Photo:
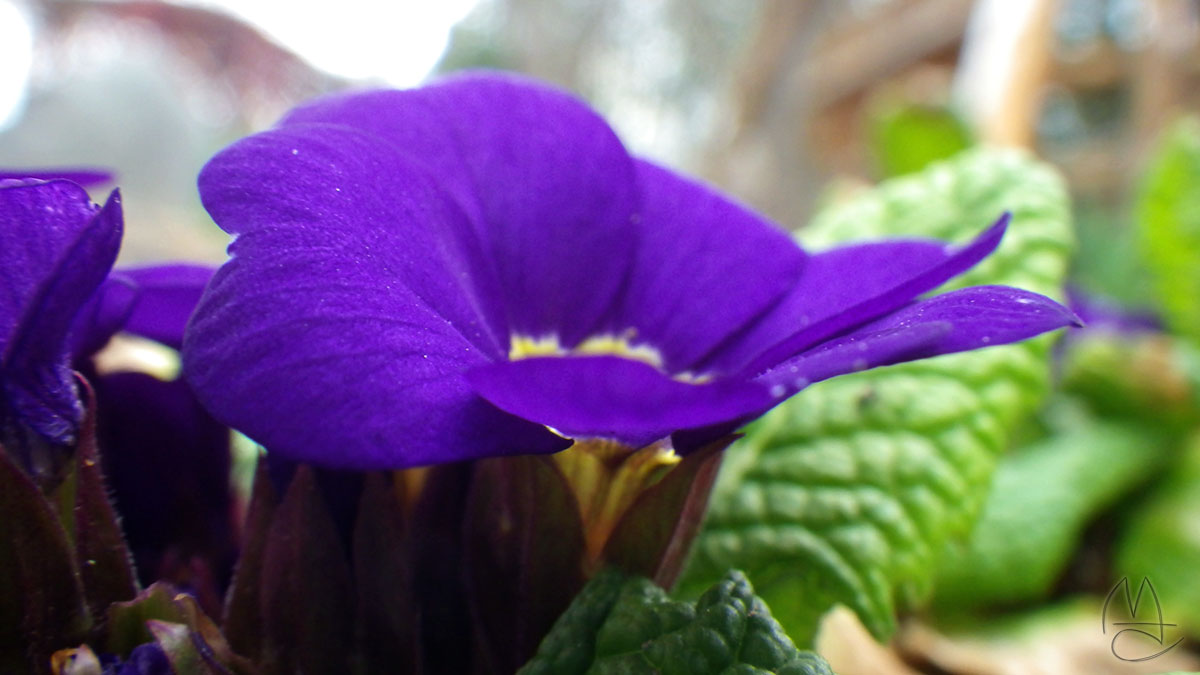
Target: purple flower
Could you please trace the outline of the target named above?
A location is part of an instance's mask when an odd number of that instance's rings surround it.
[[[97,342],[96,333],[115,329],[131,298],[120,285],[105,282],[118,250],[122,232],[120,195],[114,190],[103,207],[93,205],[84,189],[74,182],[58,180],[0,180],[0,249],[5,263],[0,267],[0,442],[12,452],[28,455],[38,443],[73,444],[83,412],[70,365],[74,346]]]
[[[356,93],[318,100],[292,111],[276,128],[244,139],[211,159],[198,179],[202,200],[218,225],[235,236],[229,259],[207,288],[184,340],[185,373],[213,414],[278,453],[303,461],[351,468],[402,467],[497,455],[554,452],[577,438],[608,438],[635,447],[672,435],[680,452],[754,418],[812,382],[855,370],[1018,340],[1073,323],[1072,313],[1044,296],[1004,287],[971,287],[923,300],[918,297],[979,262],[998,245],[1007,216],[963,247],[916,240],[862,244],[808,256],[774,225],[709,188],[628,153],[604,121],[578,100],[541,84],[507,74],[470,74],[417,90]]]

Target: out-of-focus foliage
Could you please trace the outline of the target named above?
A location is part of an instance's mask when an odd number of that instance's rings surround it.
[[[836,602],[850,606],[880,639],[894,631],[896,609],[918,605],[930,591],[936,560],[948,539],[966,536],[986,493],[998,453],[1006,447],[1013,428],[1048,392],[1048,341],[1044,339],[864,372],[821,383],[784,404],[750,429],[745,440],[729,449],[706,522],[680,590],[693,595],[730,567],[744,568],[787,631],[800,645],[810,644],[821,616]],[[1051,169],[1020,155],[980,151],[965,154],[910,177],[896,179],[823,213],[806,235],[820,246],[870,237],[920,235],[958,241],[972,236],[1005,209],[1013,210],[1013,223],[1000,249],[990,259],[956,281],[954,285],[1007,284],[1056,295],[1064,276],[1071,239],[1066,192]]]
[[[1078,545],[1083,528],[1095,514],[1162,467],[1168,454],[1165,440],[1144,427],[1092,420],[1075,430],[1050,437],[1006,455],[999,463],[989,497],[967,546],[951,544],[940,562],[935,601],[941,606],[958,608],[1011,604],[1041,599],[1049,593]]]
[[[1187,119],[1180,122],[1165,138],[1144,179],[1136,208],[1136,220],[1146,264],[1153,276],[1158,299],[1167,324],[1173,331],[1193,339],[1200,339],[1200,120]]]
[[[1192,439],[1180,463],[1170,472],[1164,485],[1139,507],[1131,518],[1119,541],[1116,554],[1116,568],[1119,575],[1126,576],[1135,584],[1144,577],[1151,580],[1161,600],[1164,620],[1174,623],[1193,638],[1200,638],[1200,585],[1197,581],[1200,568],[1200,435]]]
[[[888,178],[917,172],[937,161],[947,159],[971,146],[973,141],[969,128],[948,108],[929,105],[896,105],[880,110],[873,120],[871,131],[876,162],[882,175]]]

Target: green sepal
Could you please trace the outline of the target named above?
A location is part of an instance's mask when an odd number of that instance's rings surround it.
[[[301,464],[296,470],[271,523],[263,552],[259,596],[263,636],[262,661],[271,672],[344,672],[348,667],[353,635],[354,600],[352,576],[337,527],[329,512],[312,468]]]
[[[604,549],[603,559],[629,574],[645,576],[664,588],[671,588],[681,572],[692,542],[699,530],[725,450],[735,437],[728,437],[714,442],[688,455],[662,478],[639,496],[614,529]]]
[[[997,458],[1020,423],[1049,392],[1049,336],[1034,340],[857,373],[821,382],[786,402],[746,430],[746,438],[729,449],[711,501],[710,511],[680,585],[679,594],[693,597],[727,568],[745,569],[790,635],[801,645],[811,645],[821,616],[838,602],[853,609],[876,637],[886,639],[893,631],[898,610],[924,603],[931,590],[937,560],[947,541],[966,537],[982,505]],[[1007,209],[1013,220],[1000,247],[988,259],[939,290],[982,284],[1006,284],[1053,296],[1059,295],[1072,242],[1067,194],[1061,178],[1050,168],[1021,154],[974,149],[911,176],[892,180],[821,213],[803,238],[819,247],[886,236],[931,237],[959,243],[974,237]]]
[[[4,448],[0,446],[0,617],[0,672],[46,672],[52,652],[80,644],[93,624],[85,600],[82,578],[67,534],[55,509],[37,486],[15,462]]]
[[[81,377],[76,377],[87,405],[73,462],[74,503],[72,512],[74,543],[84,587],[85,597],[94,618],[101,618],[111,603],[132,599],[138,594],[139,588],[132,556],[123,534],[117,513],[110,500],[102,472],[96,437],[96,411],[95,398],[88,383]]]
[[[393,474],[375,472],[366,474],[353,536],[353,560],[357,597],[356,619],[364,673],[393,673],[416,672],[419,661],[419,613],[412,587],[413,571],[399,491],[400,485]]]
[[[107,611],[105,651],[125,659],[140,645],[155,641],[166,655],[175,673],[182,675],[202,674],[247,673],[256,672],[250,662],[236,654],[218,628],[201,610],[193,597],[178,592],[167,584],[157,581],[131,601],[114,603]]]
[[[254,476],[250,499],[244,526],[243,545],[226,598],[222,621],[227,636],[236,651],[254,660],[261,656],[264,642],[264,624],[261,607],[261,590],[263,582],[263,562],[274,516],[279,504],[279,498],[268,474],[264,455],[260,454]]]
[[[466,591],[480,644],[477,656],[494,672],[513,672],[533,654],[537,645],[585,582],[583,528],[573,492],[552,460],[539,456],[517,456],[476,461],[463,526]]]
[[[826,663],[817,654],[797,650],[743,574],[733,570],[694,603],[671,600],[662,589],[644,577],[628,577],[612,568],[599,574],[586,586],[542,642],[535,657],[518,672],[522,675],[596,675],[637,674],[656,675],[757,674],[818,675],[832,673]]]

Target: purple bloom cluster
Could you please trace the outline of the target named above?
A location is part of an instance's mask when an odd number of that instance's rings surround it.
[[[866,243],[808,255],[776,226],[711,189],[628,152],[603,120],[579,100],[544,85],[507,74],[466,74],[417,90],[355,93],[321,99],[294,110],[275,128],[244,139],[215,156],[198,180],[203,203],[218,224],[236,237],[192,318],[184,344],[185,375],[215,416],[287,458],[346,468],[396,468],[499,455],[555,452],[579,439],[603,437],[635,448],[668,437],[681,453],[739,427],[815,381],[866,368],[1020,340],[1076,322],[1073,313],[1048,298],[1010,287],[974,287],[926,298],[921,296],[976,264],[999,245],[1007,215],[964,246],[921,240]]]

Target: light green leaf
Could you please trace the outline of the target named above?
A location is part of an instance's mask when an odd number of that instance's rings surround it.
[[[523,675],[751,675],[773,673],[780,675],[832,675],[828,665],[817,654],[797,650],[741,572],[731,571],[694,604],[671,600],[661,588],[644,578],[630,578],[611,570],[598,575],[587,585],[542,642],[535,657],[519,671]]]
[[[874,115],[871,126],[873,151],[883,176],[890,177],[905,175],[922,170],[934,162],[947,159],[968,148],[972,143],[971,135],[965,124],[947,107],[929,105],[893,105],[879,111]]]
[[[940,562],[935,603],[944,608],[972,608],[1042,599],[1052,588],[1073,552],[1089,519],[1132,488],[1146,481],[1168,459],[1168,437],[1128,423],[1118,424],[1094,420],[1085,427],[1047,438],[1003,457],[996,472],[991,491],[966,547],[953,542]]]
[[[1007,444],[1010,432],[1039,402],[1048,390],[1048,338],[858,373],[822,382],[788,401],[749,429],[747,437],[729,451],[701,534],[679,592],[690,596],[731,566],[746,570],[789,634],[801,645],[810,645],[820,617],[836,602],[851,607],[878,638],[893,632],[895,611],[922,601],[930,591],[936,560],[949,538],[966,536],[986,495],[997,455]],[[1006,210],[1013,212],[1013,222],[998,252],[951,284],[955,287],[987,283],[1008,284],[1056,296],[1064,275],[1071,242],[1068,201],[1061,179],[1048,167],[1018,154],[972,151],[915,175],[894,180],[821,214],[804,239],[817,246],[884,236],[926,236],[961,242],[975,235]]]
[[[1145,265],[1150,271],[1164,317],[1173,330],[1194,339],[1200,339],[1200,304],[1196,300],[1200,295],[1200,221],[1200,120],[1190,118],[1182,121],[1165,137],[1145,176],[1137,201],[1136,220]]]

